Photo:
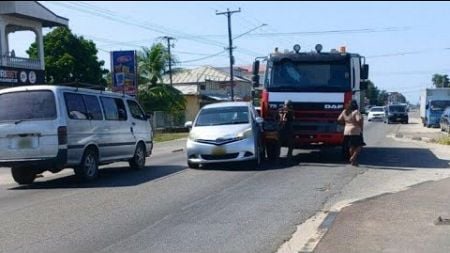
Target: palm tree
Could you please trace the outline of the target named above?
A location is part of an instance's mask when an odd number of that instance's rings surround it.
[[[151,48],[143,47],[141,52],[138,53],[138,65],[139,73],[141,80],[145,83],[150,83],[155,86],[158,82],[162,82],[162,76],[164,72],[167,62],[168,64],[169,56],[164,46],[160,43],[154,44]]]
[[[186,109],[185,108],[185,100],[181,92],[169,85],[163,84],[163,75],[165,72],[165,67],[168,65],[169,55],[162,43],[153,44],[151,48],[143,47],[141,52],[138,53],[138,61],[139,83],[140,84],[139,93],[140,100],[144,107],[148,111],[164,111],[174,112]]]
[[[432,81],[433,85],[437,88],[444,87],[448,87],[449,85],[449,80],[448,75],[433,74]]]

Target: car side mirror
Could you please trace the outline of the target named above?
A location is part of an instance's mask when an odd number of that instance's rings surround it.
[[[191,129],[193,124],[193,122],[191,121],[187,121],[186,123],[185,121],[184,127],[187,128]]]
[[[257,117],[256,116],[255,121],[257,124],[262,124],[264,121],[265,120],[261,117]]]
[[[151,120],[152,116],[151,114],[147,113],[144,115],[146,121],[147,120]]]

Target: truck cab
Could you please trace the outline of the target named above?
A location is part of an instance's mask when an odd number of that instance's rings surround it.
[[[315,51],[307,52],[300,52],[300,45],[295,45],[292,51],[286,51],[282,53],[275,48],[275,52],[264,58],[267,68],[261,86],[259,82],[259,61],[255,60],[253,71],[253,82],[254,88],[259,88],[260,98],[261,115],[264,119],[264,135],[268,158],[277,158],[280,148],[273,145],[286,146],[286,143],[279,143],[276,135],[278,110],[282,107],[285,100],[291,100],[295,116],[293,125],[295,138],[295,148],[321,145],[332,146],[339,146],[343,144],[343,126],[337,123],[337,119],[345,104],[355,99],[361,107],[362,96],[360,92],[367,88],[368,66],[365,62],[365,58],[360,55],[346,52],[345,47],[341,47],[339,51],[334,49],[329,52],[322,52],[322,45],[316,44]]]

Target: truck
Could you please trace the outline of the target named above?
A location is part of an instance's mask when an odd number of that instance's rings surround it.
[[[264,120],[263,127],[263,141],[269,160],[278,158],[281,147],[286,147],[287,143],[281,143],[278,134],[277,114],[285,100],[291,100],[295,116],[293,124],[295,140],[295,148],[301,148],[331,146],[341,146],[343,151],[347,150],[343,144],[343,126],[337,123],[337,119],[343,109],[345,104],[354,99],[358,102],[360,110],[364,103],[361,92],[367,89],[369,65],[365,63],[365,58],[358,54],[346,52],[346,48],[342,46],[339,50],[333,49],[329,52],[322,52],[322,45],[316,44],[315,51],[307,52],[300,52],[300,47],[297,43],[291,51],[279,52],[277,48],[267,57],[259,57],[255,59],[253,66],[253,73],[252,80],[254,88],[259,90],[259,102],[261,110],[261,116]],[[260,59],[266,62],[266,69],[263,80],[260,84],[259,69]]]
[[[424,127],[439,127],[440,118],[442,114],[446,107],[450,106],[450,88],[428,88],[422,91],[420,98],[420,117]]]

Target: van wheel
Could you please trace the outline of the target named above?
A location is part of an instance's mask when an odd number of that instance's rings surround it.
[[[137,170],[143,169],[145,167],[146,157],[145,153],[146,153],[144,145],[141,143],[139,143],[135,151],[134,156],[133,158],[129,160],[129,164],[132,169]]]
[[[36,177],[37,172],[33,169],[28,167],[12,167],[11,170],[12,176],[15,181],[19,184],[22,185],[29,184],[33,183]]]
[[[198,163],[194,163],[187,161],[188,167],[194,169],[198,169],[200,165]]]
[[[99,170],[98,167],[98,157],[97,153],[94,149],[90,148],[85,151],[81,162],[80,165],[74,168],[75,175],[80,179],[82,180],[89,181],[93,180],[98,177]]]

